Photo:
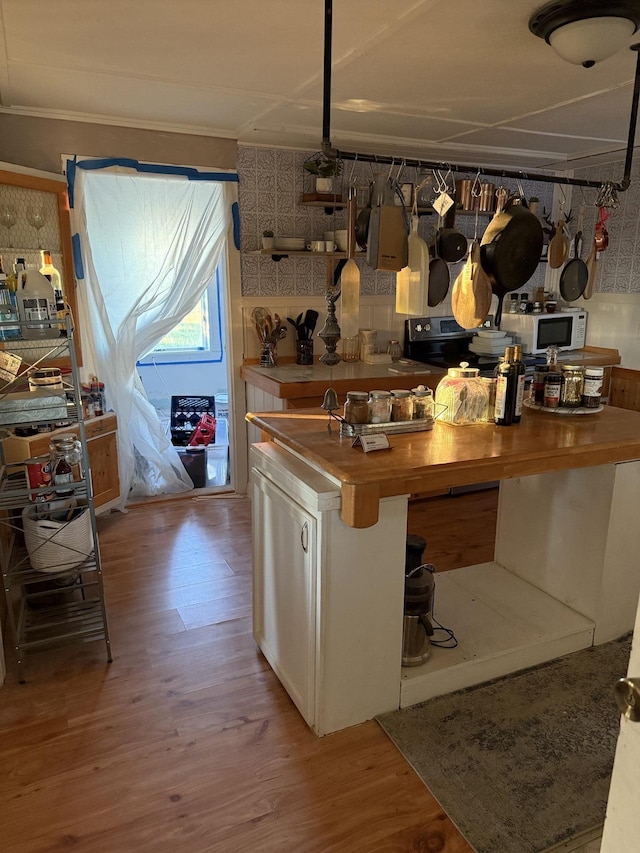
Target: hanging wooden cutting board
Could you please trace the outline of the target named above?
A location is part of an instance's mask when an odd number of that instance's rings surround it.
[[[490,310],[492,297],[492,288],[491,283],[481,264],[480,253],[480,245],[478,241],[473,241],[466,263],[455,281],[452,292],[452,308],[455,319],[464,329],[471,329],[480,326],[486,318]]]
[[[547,258],[549,267],[553,269],[558,269],[563,266],[568,257],[569,249],[569,242],[565,233],[565,221],[561,219],[557,222],[555,232],[549,244]]]

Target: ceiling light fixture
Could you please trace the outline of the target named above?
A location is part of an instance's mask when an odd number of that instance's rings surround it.
[[[543,39],[567,62],[589,68],[613,55],[628,45],[630,37],[637,31],[640,24],[640,3],[636,0],[610,0],[606,3],[601,0],[552,0],[533,14],[529,21],[529,29],[535,35]]]

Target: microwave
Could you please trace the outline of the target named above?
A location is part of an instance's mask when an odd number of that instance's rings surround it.
[[[500,329],[513,335],[516,343],[522,345],[525,353],[530,354],[536,354],[545,353],[548,346],[555,345],[561,350],[572,350],[582,348],[585,344],[587,315],[587,311],[563,311],[552,313],[534,313],[502,314]]]

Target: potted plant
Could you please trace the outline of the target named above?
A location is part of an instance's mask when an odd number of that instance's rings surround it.
[[[274,232],[271,230],[264,230],[262,237],[262,243],[263,249],[268,250],[274,250]]]
[[[320,151],[304,162],[303,169],[316,177],[315,184],[316,192],[321,193],[333,193],[333,177],[341,175],[343,164],[341,160],[329,157]]]

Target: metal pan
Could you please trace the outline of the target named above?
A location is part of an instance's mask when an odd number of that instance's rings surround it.
[[[580,257],[580,246],[582,233],[580,231],[576,233],[574,241],[574,258],[565,264],[560,277],[560,292],[563,299],[568,302],[574,301],[582,296],[588,283],[589,275],[589,271],[587,265]]]
[[[450,272],[447,263],[441,258],[436,255],[429,263],[428,307],[435,307],[445,300],[448,292],[450,283]]]

